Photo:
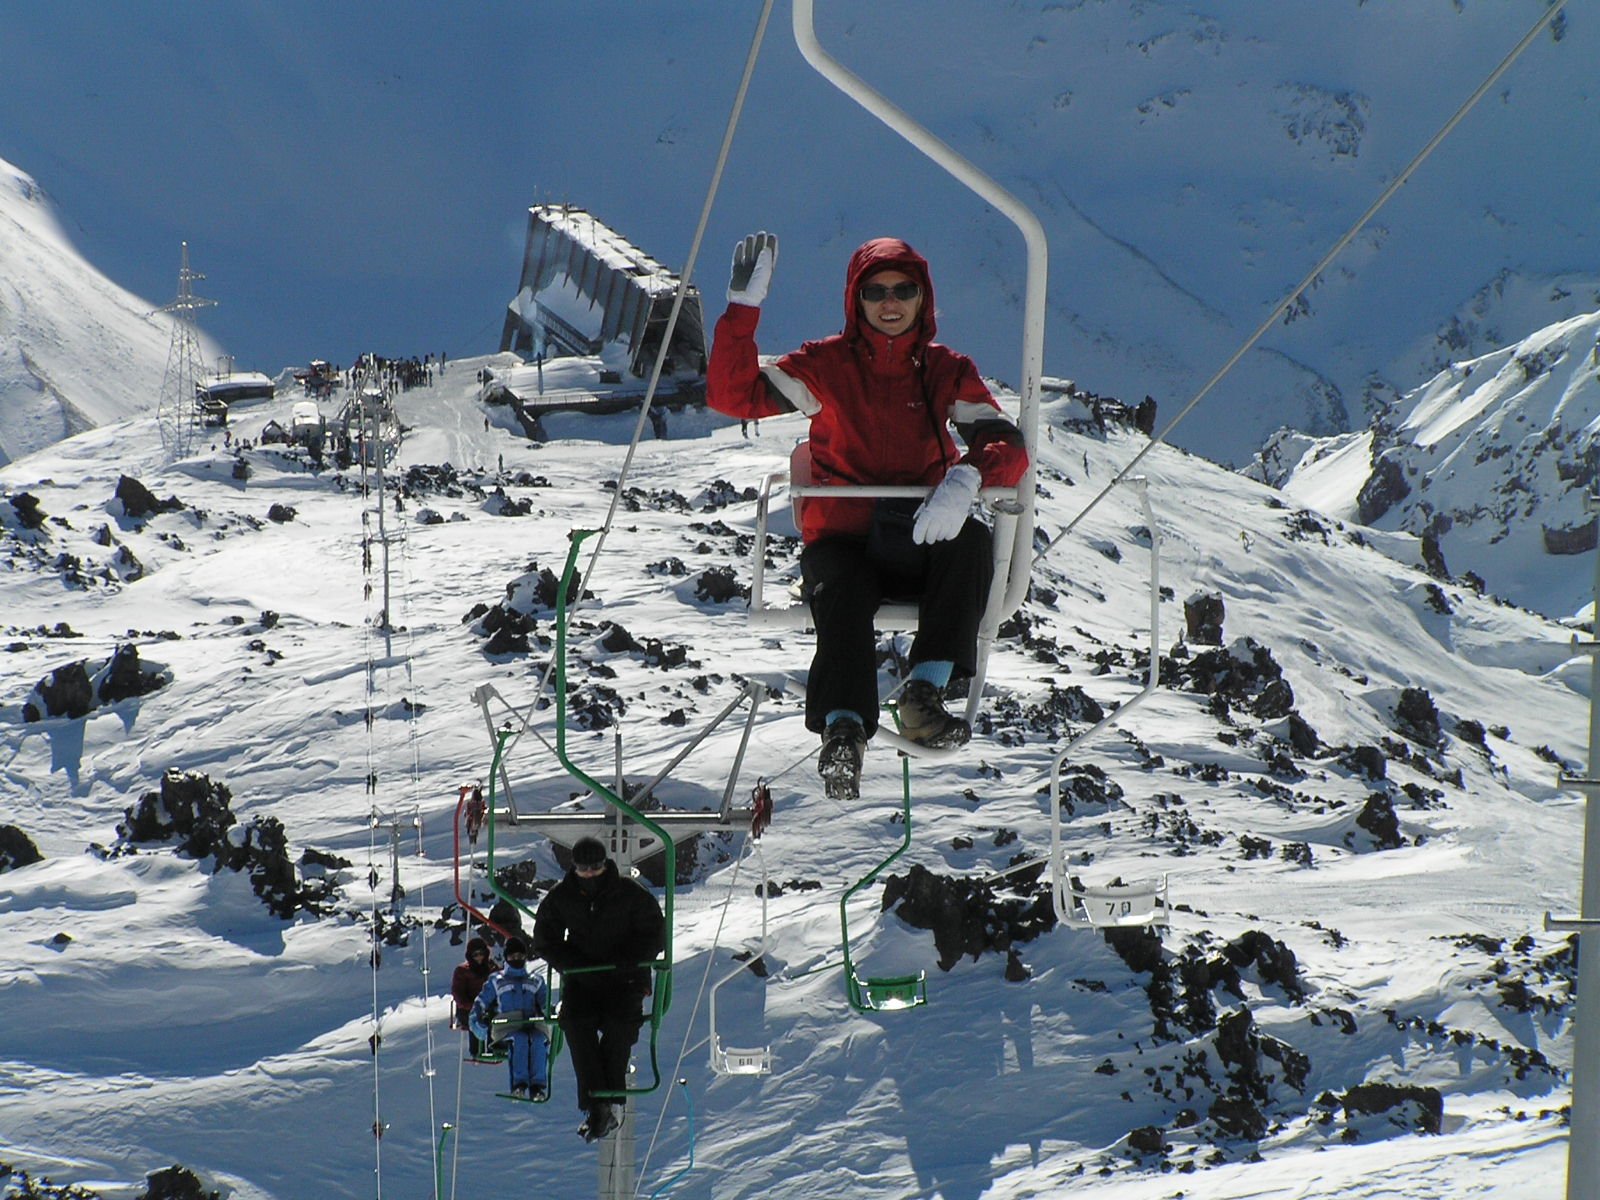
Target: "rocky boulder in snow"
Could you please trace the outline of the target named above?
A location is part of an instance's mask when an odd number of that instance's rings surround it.
[[[1216,593],[1196,593],[1186,600],[1184,606],[1187,641],[1193,644],[1219,646],[1223,645],[1223,629],[1225,610],[1223,597]]]
[[[143,520],[151,516],[167,512],[181,510],[186,506],[175,497],[169,497],[165,500],[158,500],[150,490],[138,480],[130,476],[121,475],[112,499],[113,503],[120,506],[122,514],[131,520]]]
[[[108,660],[91,668],[89,660],[80,660],[57,668],[37,683],[23,705],[23,720],[31,723],[54,717],[77,718],[85,716],[96,708],[154,692],[172,682],[171,672],[164,666],[142,664],[136,647],[130,643],[119,646]]]
[[[1409,1131],[1437,1134],[1442,1130],[1443,1099],[1438,1090],[1432,1087],[1386,1083],[1364,1083],[1345,1091],[1341,1101],[1348,1125],[1346,1136],[1349,1141],[1359,1136],[1360,1118],[1367,1116],[1383,1117],[1385,1124]]]
[[[1022,895],[1001,897],[993,884],[967,877],[938,876],[916,863],[905,876],[890,876],[885,883],[882,908],[892,910],[912,927],[932,930],[940,969],[948,972],[966,954],[976,961],[985,950],[1012,953],[1014,945],[1029,941],[1054,928],[1057,922],[1048,881],[1041,881],[1047,864],[1042,861],[1036,867],[1008,877],[1004,890]]]
[[[41,861],[43,857],[29,836],[19,827],[9,824],[0,824],[0,874],[13,869]]]
[[[220,1200],[221,1192],[202,1180],[195,1172],[179,1164],[151,1173],[147,1177],[147,1189],[138,1200]]]
[[[22,529],[30,532],[39,530],[43,525],[47,517],[40,507],[38,499],[30,493],[24,492],[6,498],[13,512],[16,521]]]
[[[160,791],[143,793],[136,805],[124,810],[124,820],[116,826],[122,843],[112,854],[134,850],[138,845],[177,840],[177,852],[191,858],[215,860],[213,869],[248,873],[253,890],[275,915],[287,921],[301,911],[326,912],[335,892],[335,883],[329,876],[303,879],[289,855],[287,837],[281,822],[272,817],[255,817],[241,827],[231,809],[231,790],[203,774],[170,770],[163,774]]]

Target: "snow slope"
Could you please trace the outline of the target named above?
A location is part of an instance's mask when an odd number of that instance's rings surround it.
[[[441,22],[436,5],[400,0],[376,26],[361,8],[291,0],[269,6],[70,6],[26,0],[0,9],[0,38],[16,52],[0,84],[0,155],[33,171],[60,198],[92,260],[141,295],[168,295],[173,247],[186,238],[222,306],[208,323],[244,366],[275,372],[312,355],[349,363],[357,353],[468,355],[492,350],[516,282],[528,205],[549,200],[579,203],[673,269],[683,267],[759,8],[742,0],[642,5],[616,0],[531,6],[495,0]],[[1045,372],[1133,402],[1150,393],[1168,414],[1186,401],[1364,211],[1546,10],[1543,1],[1380,4],[1165,0],[884,0],[867,6],[824,1],[816,14],[822,43],[1038,212],[1050,236],[1052,281]],[[1281,424],[1321,436],[1362,427],[1382,399],[1534,329],[1597,307],[1597,163],[1590,65],[1600,56],[1600,21],[1570,5],[1306,296],[1177,433],[1180,445],[1239,465]],[[719,295],[732,241],[757,227],[781,233],[785,251],[763,333],[777,350],[836,328],[842,265],[853,246],[884,232],[904,236],[928,254],[938,277],[944,335],[997,377],[1018,381],[1022,254],[1016,231],[813,75],[799,57],[777,5],[695,277],[708,297]],[[103,64],[83,87],[82,62]]]
[[[1068,763],[1065,853],[1086,883],[1169,875],[1174,922],[1154,958],[1125,958],[1097,933],[1060,928],[1014,945],[1016,982],[997,951],[939,968],[932,935],[879,910],[876,885],[850,911],[871,970],[927,969],[927,1008],[866,1018],[847,1008],[839,968],[839,896],[898,841],[899,764],[874,748],[856,806],[822,799],[795,702],[764,702],[738,789],[769,779],[778,815],[762,845],[772,883],[770,979],[741,975],[719,1001],[734,1045],[771,1039],[777,1067],[766,1079],[715,1078],[706,1068],[704,980],[761,936],[754,868],[712,851],[677,900],[675,999],[659,1038],[665,1089],[637,1105],[641,1195],[688,1166],[692,1099],[695,1163],[673,1190],[695,1196],[1016,1198],[1052,1195],[1547,1200],[1562,1195],[1572,1011],[1570,947],[1539,920],[1576,902],[1581,802],[1555,788],[1555,762],[1579,762],[1588,703],[1561,626],[1395,563],[1358,531],[1198,458],[1163,447],[1144,461],[1161,535],[1163,688]],[[507,1108],[496,1069],[461,1066],[442,995],[459,948],[439,922],[453,886],[452,819],[460,785],[486,779],[491,749],[472,691],[485,683],[526,707],[549,651],[489,656],[469,611],[528,591],[532,566],[561,569],[569,530],[603,522],[634,418],[567,419],[534,447],[477,407],[470,359],[398,403],[408,430],[391,478],[421,466],[403,508],[389,507],[392,639],[375,627],[383,579],[360,553],[378,520],[355,480],[273,451],[212,446],[168,469],[149,418],[89,430],[0,470],[0,496],[34,495],[48,519],[31,532],[4,501],[0,765],[6,815],[46,857],[5,873],[0,891],[0,1158],[34,1174],[130,1197],[148,1172],[180,1161],[246,1199],[428,1193],[440,1170],[446,1194],[589,1193],[596,1159],[575,1137],[568,1064],[547,1107]],[[585,769],[610,779],[619,729],[626,775],[647,779],[754,676],[804,668],[808,639],[748,630],[739,604],[698,598],[703,573],[732,563],[743,580],[755,505],[740,495],[785,461],[797,421],[764,421],[749,439],[721,420],[669,420],[669,439],[644,442],[573,632],[570,683],[590,725],[569,746]],[[1049,765],[1088,709],[1128,699],[1144,680],[1149,534],[1133,491],[1117,488],[1038,569],[1018,626],[996,649],[980,737],[949,765],[915,764],[911,864],[967,880],[1049,852]],[[238,818],[276,817],[292,845],[344,856],[337,912],[279,921],[234,873],[213,872],[159,844],[104,858],[122,813],[174,768],[227,784]],[[1041,527],[1059,530],[1145,442],[1120,424],[1099,432],[1061,398],[1040,437]],[[48,672],[130,642],[172,676],[168,687],[79,717],[25,723],[19,706]],[[697,808],[722,794],[739,730],[719,727],[662,788],[668,806]],[[580,791],[534,738],[521,739],[509,767],[524,811],[547,810]],[[1440,1132],[1417,1133],[1418,1109],[1361,1117],[1344,1098],[1365,1081],[1437,1089]],[[1199,592],[1223,596],[1230,670],[1220,648],[1183,643],[1184,602]],[[123,472],[186,507],[134,521],[111,498]],[[550,847],[526,830],[500,828],[499,853],[553,880]],[[685,656],[607,650],[605,620]],[[1377,794],[1394,810],[1392,837],[1357,822]],[[249,440],[287,401],[240,415],[231,436]],[[1293,688],[1268,702],[1258,645]],[[371,969],[374,914],[400,937]],[[1413,721],[1417,688],[1438,708],[1437,736]],[[550,612],[531,603],[536,635],[550,635]],[[779,573],[795,568],[793,545],[775,546]]]
[[[1494,593],[1551,615],[1566,616],[1594,603],[1594,578],[1587,551],[1594,546],[1594,521],[1584,502],[1595,486],[1592,440],[1600,423],[1600,379],[1595,361],[1600,340],[1600,313],[1589,313],[1552,325],[1487,355],[1455,363],[1381,412],[1369,430],[1332,439],[1283,438],[1268,448],[1253,473],[1282,485],[1291,497],[1330,515],[1364,521],[1379,530],[1413,535],[1404,553],[1414,562],[1424,534],[1437,544],[1447,570],[1475,572]]]
[[[76,251],[46,193],[33,178],[8,163],[0,162],[0,369],[0,462],[11,461],[87,428],[107,424],[157,406],[171,333],[171,322],[152,305],[111,282]],[[168,256],[176,279],[176,241]]]

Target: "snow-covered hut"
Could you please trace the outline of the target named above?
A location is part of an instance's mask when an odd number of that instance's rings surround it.
[[[644,379],[651,372],[679,284],[679,277],[582,209],[567,205],[532,206],[518,293],[508,306],[500,348],[530,357],[597,356],[607,349],[625,348],[629,374]],[[664,374],[705,373],[706,341],[699,292],[690,286],[675,326],[664,367]]]

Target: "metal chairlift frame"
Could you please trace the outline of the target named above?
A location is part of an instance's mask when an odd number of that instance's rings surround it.
[[[909,848],[912,836],[910,759],[902,756],[903,795],[903,835],[901,843],[865,876],[845,892],[840,901],[843,954],[848,1002],[857,1012],[894,1011],[924,1006],[927,1002],[925,971],[910,975],[886,977],[862,977],[851,950],[848,904],[852,897],[875,881],[882,872]]]
[[[671,1003],[676,879],[676,841],[703,832],[734,832],[749,825],[754,810],[734,808],[732,797],[765,686],[753,680],[630,801],[625,799],[619,759],[617,787],[613,790],[584,771],[568,756],[566,664],[571,595],[581,543],[599,531],[575,529],[558,590],[556,613],[555,680],[556,737],[552,749],[564,770],[604,802],[607,811],[521,814],[507,804],[507,824],[527,828],[569,847],[583,836],[598,836],[622,865],[629,866],[661,852],[664,856],[664,913],[666,941],[662,957],[644,965],[656,975],[649,1018],[652,1082],[646,1086],[594,1093],[601,1100],[651,1093],[660,1087],[658,1038],[661,1022]],[[720,810],[715,813],[657,813],[649,817],[637,807],[698,744],[746,700],[750,707]],[[498,792],[501,785],[511,789],[503,752],[515,732],[512,728],[494,729],[489,703],[499,693],[488,684],[474,693],[493,736],[494,754],[489,773],[487,825],[488,879],[493,893],[531,918],[535,915],[527,905],[504,890],[495,879],[496,830],[499,824]],[[565,974],[591,973],[612,968],[578,968]]]
[[[1167,883],[1164,876],[1157,882],[1104,885],[1092,888],[1074,884],[1067,869],[1062,841],[1061,770],[1069,756],[1155,693],[1160,681],[1160,551],[1162,538],[1148,494],[1148,482],[1144,476],[1132,476],[1124,481],[1137,489],[1150,537],[1150,638],[1148,678],[1141,691],[1063,747],[1052,761],[1050,790],[1052,894],[1058,920],[1067,925],[1102,927],[1112,926],[1131,927],[1168,923]]]
[[[708,998],[709,1042],[710,1067],[715,1074],[725,1076],[770,1075],[773,1064],[773,1052],[770,1044],[763,1047],[739,1048],[724,1046],[717,1027],[717,992],[748,967],[743,961],[734,965],[710,990]],[[760,866],[761,928],[760,941],[753,957],[759,961],[768,950],[768,878],[765,862],[758,839],[752,836],[747,844],[746,854],[753,853]]]
[[[1031,464],[1015,489],[985,489],[985,497],[996,510],[997,567],[980,629],[977,671],[968,694],[967,715],[970,722],[981,698],[989,650],[1001,623],[1017,609],[1025,596],[1031,571],[1036,457],[1048,268],[1048,243],[1041,222],[1023,203],[834,58],[820,44],[814,30],[813,0],[792,0],[792,29],[799,52],[819,74],[1015,224],[1023,237],[1027,253],[1019,423]],[[809,608],[805,605],[773,607],[764,600],[764,549],[766,520],[772,488],[784,473],[769,476],[758,507],[759,536],[753,576],[751,620],[758,627],[798,628],[810,626]],[[812,488],[791,482],[790,498],[823,494],[833,497],[924,496],[931,489],[914,487],[842,487]],[[915,613],[902,606],[884,606],[879,613],[879,628],[915,628]],[[885,739],[905,753],[926,758],[926,750],[892,737]]]

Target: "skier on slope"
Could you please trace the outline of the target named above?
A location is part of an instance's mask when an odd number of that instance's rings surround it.
[[[843,331],[763,364],[754,337],[777,257],[777,238],[765,232],[746,237],[735,248],[726,311],[716,325],[708,376],[708,404],[729,416],[750,419],[797,411],[809,417],[813,483],[938,485],[924,501],[807,498],[802,513],[802,575],[818,639],[807,685],[807,728],[823,736],[818,768],[831,798],[856,799],[865,744],[879,724],[873,615],[883,598],[918,598],[919,624],[897,713],[907,738],[931,748],[964,744],[971,735],[966,721],[946,711],[942,694],[951,677],[975,672],[977,634],[992,575],[991,532],[969,514],[980,486],[1014,486],[1029,463],[1022,435],[997,405],[970,359],[936,342],[934,295],[927,262],[909,244],[894,238],[876,238],[855,250],[847,267]],[[962,457],[949,433],[952,423],[968,448]]]
[[[509,1035],[508,1058],[511,1097],[518,1099],[542,1099],[548,1090],[548,1037],[533,1021],[546,1015],[548,991],[544,980],[528,972],[528,947],[522,938],[514,936],[507,940],[504,951],[505,967],[488,979],[474,1004],[469,1017],[469,1029],[487,1044],[490,1038],[489,1022],[495,1015],[521,1017],[524,1023]]]

